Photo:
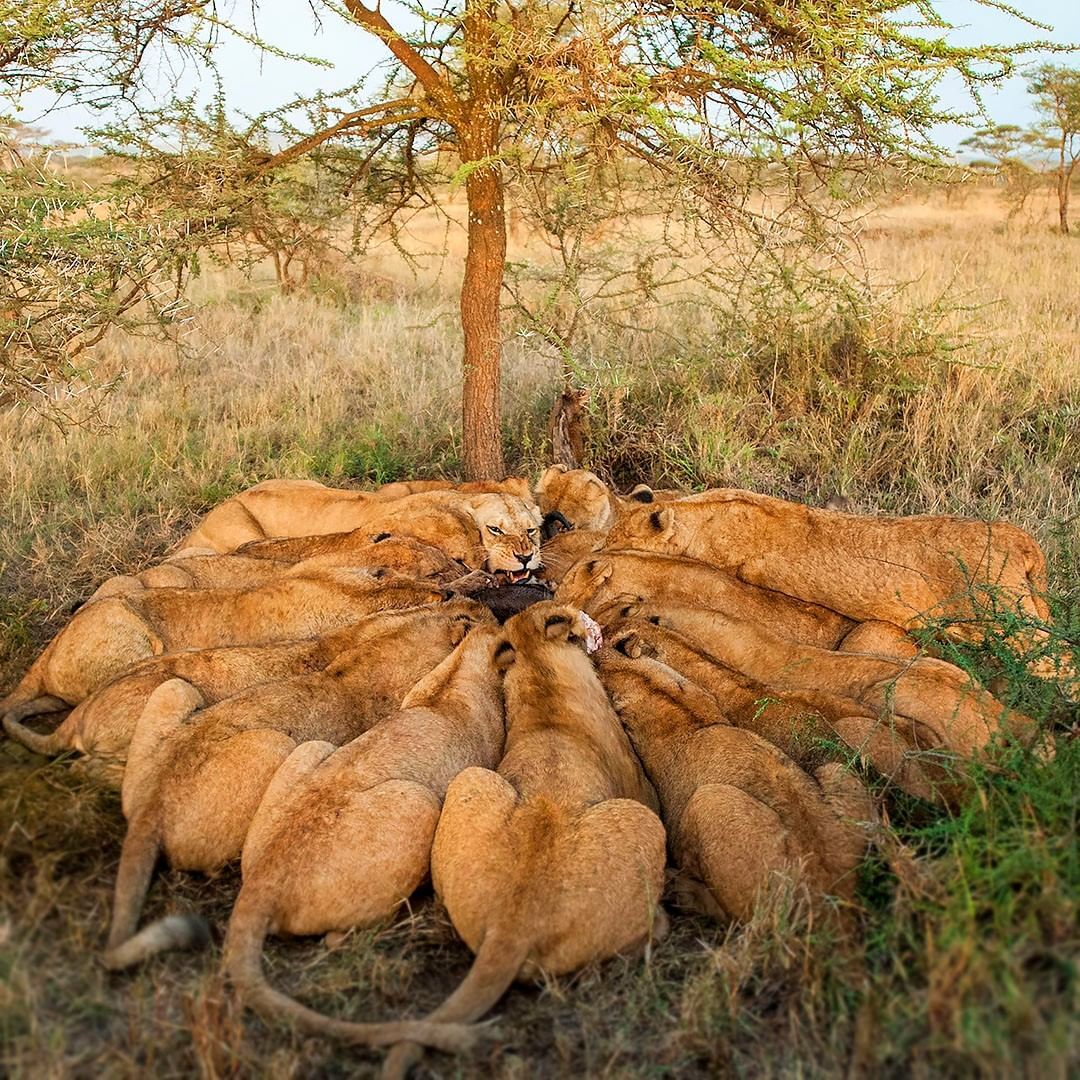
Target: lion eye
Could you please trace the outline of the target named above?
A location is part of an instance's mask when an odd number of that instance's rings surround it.
[[[498,536],[503,535],[503,531],[497,527],[489,524],[488,529],[491,534]]]
[[[539,534],[539,530],[535,528],[527,529],[528,536],[535,536]]]

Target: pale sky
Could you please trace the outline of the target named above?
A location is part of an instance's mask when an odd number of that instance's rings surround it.
[[[256,6],[256,28],[262,39],[291,52],[317,56],[332,63],[332,68],[320,68],[268,55],[235,38],[224,41],[217,53],[217,62],[225,83],[226,97],[232,106],[246,113],[257,113],[296,97],[341,88],[370,73],[373,90],[379,82],[379,73],[374,70],[387,55],[383,43],[316,2],[322,24],[319,28],[306,0],[264,0]],[[938,12],[958,26],[952,38],[958,43],[979,42],[1012,43],[1043,38],[1061,44],[1080,44],[1080,0],[1013,0],[1014,4],[1030,16],[1054,27],[1049,32],[1031,27],[1002,12],[980,7],[972,0],[936,0]],[[1026,124],[1035,118],[1022,76],[1016,77],[983,95],[987,110],[996,122]],[[94,121],[85,109],[71,108],[38,119],[29,108],[23,118],[48,129],[54,137],[80,142],[79,128]],[[227,0],[218,7],[222,15],[248,31],[252,30],[251,7],[245,0]],[[941,97],[950,107],[968,109],[968,98],[961,85],[942,84]],[[942,128],[937,139],[951,149],[969,132],[962,128]],[[402,10],[394,0],[385,0],[384,11],[392,23]],[[1080,53],[1056,57],[1062,63],[1080,64]],[[1035,54],[1029,59],[1032,63],[1055,57]],[[188,88],[194,88],[194,73],[189,73]]]

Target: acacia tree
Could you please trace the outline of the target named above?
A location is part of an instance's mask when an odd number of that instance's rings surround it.
[[[511,173],[556,161],[619,159],[666,178],[669,191],[716,234],[736,225],[761,246],[793,243],[800,231],[820,240],[819,209],[858,163],[936,158],[933,125],[957,117],[937,104],[933,85],[947,73],[957,73],[971,86],[1008,75],[1019,47],[957,47],[947,41],[948,24],[927,0],[858,0],[603,0],[441,0],[437,6],[408,0],[389,18],[380,4],[344,0],[356,28],[376,36],[386,47],[391,70],[383,100],[340,109],[304,134],[283,126],[292,141],[269,137],[262,148],[246,146],[240,171],[251,180],[337,141],[356,147],[360,170],[398,161],[399,195],[389,203],[391,213],[408,211],[423,183],[423,162],[441,149],[452,148],[467,200],[467,245],[460,305],[464,347],[462,415],[464,470],[472,479],[502,475],[500,407],[501,296],[506,255],[506,184]],[[117,0],[112,16],[126,6],[152,9],[135,22],[190,49],[197,46],[199,25],[220,26],[212,6],[196,1],[156,8],[150,0]],[[780,230],[765,226],[746,198],[762,183],[776,185],[778,175],[791,177],[798,211]],[[145,30],[130,40],[117,34],[115,46],[127,61],[112,74],[121,81],[132,79],[147,48]],[[1000,0],[969,0],[977,6],[1014,10]],[[105,0],[75,0],[78,9],[111,5]]]
[[[737,163],[749,156],[804,159],[817,173],[857,159],[933,155],[930,128],[947,117],[931,91],[945,72],[957,72],[971,84],[1010,73],[1010,51],[996,47],[960,48],[945,42],[947,25],[928,2],[919,3],[915,22],[906,0],[879,0],[856,4],[794,0],[709,0],[687,3],[656,0],[580,4],[579,0],[460,0],[431,8],[411,2],[397,25],[361,0],[345,0],[355,23],[383,41],[397,64],[396,81],[408,94],[387,107],[408,107],[410,124],[433,125],[457,150],[466,187],[468,244],[461,298],[464,357],[463,416],[465,469],[474,478],[503,472],[499,419],[500,301],[506,250],[505,170],[542,152],[561,157],[620,154],[670,175],[716,213],[740,201]]]
[[[981,155],[983,159],[972,162],[972,168],[988,167],[1004,182],[1007,201],[1011,204],[1008,216],[1011,221],[1021,212],[1040,181],[1041,170],[1037,170],[1025,159],[1044,150],[1045,139],[1036,131],[1024,129],[1017,125],[1007,124],[997,124],[978,129],[970,136],[961,142],[960,146]]]
[[[1072,178],[1080,159],[1080,70],[1047,63],[1036,69],[1029,78],[1029,86],[1047,126],[1047,145],[1058,153],[1057,186],[1060,231],[1067,235],[1070,230],[1068,219]]]

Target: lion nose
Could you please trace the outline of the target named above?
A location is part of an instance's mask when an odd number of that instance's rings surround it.
[[[523,554],[519,553],[517,556],[521,564],[522,568],[527,568],[534,554],[530,551]]]

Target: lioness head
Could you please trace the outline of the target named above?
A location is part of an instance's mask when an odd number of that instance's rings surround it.
[[[617,509],[616,499],[608,487],[596,474],[584,469],[569,470],[563,465],[553,465],[543,474],[537,484],[536,491],[541,511],[545,515],[557,511],[564,515],[576,529],[599,530],[608,530],[615,521]]]
[[[672,504],[658,505],[654,503],[644,505],[623,514],[609,533],[606,546],[610,549],[620,549],[650,551],[666,551],[674,535],[676,523],[676,509]]]
[[[522,582],[541,566],[540,551],[542,516],[535,505],[511,495],[488,494],[469,497],[470,512],[480,532],[481,540],[486,554],[485,569],[513,583]]]

